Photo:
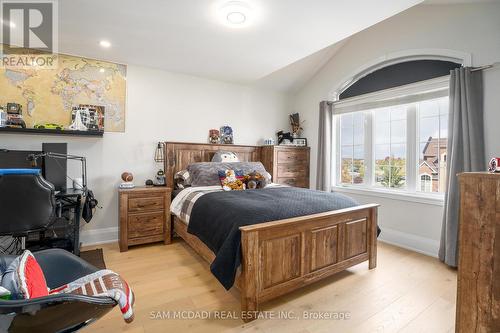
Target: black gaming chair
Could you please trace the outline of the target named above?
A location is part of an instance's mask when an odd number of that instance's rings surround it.
[[[53,295],[27,300],[0,300],[0,332],[74,332],[102,317],[116,305],[116,301],[108,297],[94,297],[68,294],[66,295]],[[55,210],[54,187],[40,176],[39,171],[25,170],[0,169],[0,235],[11,235],[17,237],[25,236],[28,232],[44,230],[55,218]],[[49,288],[55,288],[99,270],[80,258],[64,250],[58,249],[50,249],[33,253],[42,268]],[[12,255],[0,255],[0,274],[4,272],[16,256]]]

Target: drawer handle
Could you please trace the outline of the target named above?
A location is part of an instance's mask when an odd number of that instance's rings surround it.
[[[137,207],[140,208],[146,208],[151,206],[155,206],[157,204],[155,203],[149,203],[147,204],[138,204]]]

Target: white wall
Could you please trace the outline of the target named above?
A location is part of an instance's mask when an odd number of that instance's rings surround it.
[[[42,142],[68,142],[68,149],[71,154],[87,156],[89,184],[103,209],[98,211],[91,223],[82,227],[82,238],[85,243],[117,239],[118,213],[118,202],[117,187],[120,182],[120,176],[123,171],[131,171],[135,177],[135,183],[141,185],[147,178],[153,178],[158,169],[153,160],[156,142],[161,141],[207,142],[208,130],[227,124],[233,127],[236,144],[261,144],[264,138],[274,137],[275,130],[287,127],[287,117],[286,96],[252,87],[232,84],[141,67],[128,66],[127,81],[127,100],[126,129],[125,133],[105,133],[103,138],[93,138],[0,134],[0,148],[11,149],[41,149]],[[79,164],[71,167],[71,177],[77,177],[79,172]]]
[[[471,55],[473,66],[485,65],[500,61],[500,2],[465,5],[419,5],[378,24],[351,37],[324,67],[295,97],[292,104],[294,111],[301,113],[301,117],[306,120],[304,133],[312,147],[311,162],[311,186],[315,186],[316,177],[318,106],[320,101],[329,99],[329,95],[341,85],[343,80],[363,66],[389,54],[414,49],[446,49],[464,52]],[[442,214],[442,207],[437,206],[383,198],[371,195],[351,195],[362,202],[377,202],[382,204],[380,211],[380,225],[384,232],[380,238],[430,254],[436,254],[439,239]],[[485,120],[486,156],[500,156],[500,142],[497,128],[500,123],[500,68],[484,71],[485,97]]]

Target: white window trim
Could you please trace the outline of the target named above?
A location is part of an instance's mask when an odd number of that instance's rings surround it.
[[[417,190],[417,179],[418,143],[416,139],[418,131],[418,123],[416,107],[410,107],[407,113],[407,166],[406,188],[403,190],[378,188],[373,186],[374,161],[373,156],[373,130],[371,113],[365,116],[365,165],[370,167],[365,167],[365,182],[361,184],[341,184],[340,155],[340,114],[351,112],[361,112],[365,110],[386,106],[409,103],[446,96],[449,92],[449,76],[441,77],[381,91],[334,102],[333,120],[335,132],[333,136],[335,150],[332,177],[332,189],[342,192],[364,194],[372,193],[382,197],[429,204],[444,205],[444,193],[421,192]],[[360,111],[354,107],[358,103],[363,106]]]
[[[378,197],[396,200],[420,203],[440,206],[444,206],[444,194],[436,193],[429,193],[415,192],[415,193],[399,190],[387,190],[380,188],[374,188],[338,185],[334,185],[332,188],[333,191],[344,193],[362,195]]]

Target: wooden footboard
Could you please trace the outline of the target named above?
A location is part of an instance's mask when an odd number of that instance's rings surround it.
[[[257,313],[259,304],[287,293],[368,260],[370,269],[376,268],[377,248],[377,211],[378,205],[372,204],[307,216],[242,227],[242,251],[243,259],[242,264],[241,287],[242,318],[248,321],[252,320]]]
[[[242,260],[241,275],[237,277],[235,284],[241,293],[242,319],[251,322],[258,314],[259,304],[275,298],[368,260],[370,269],[376,268],[377,252],[377,204],[371,204],[318,214],[241,227],[242,239]],[[174,218],[174,230],[197,252],[210,264],[215,257],[205,244],[196,237],[187,233],[187,226],[177,218]]]

